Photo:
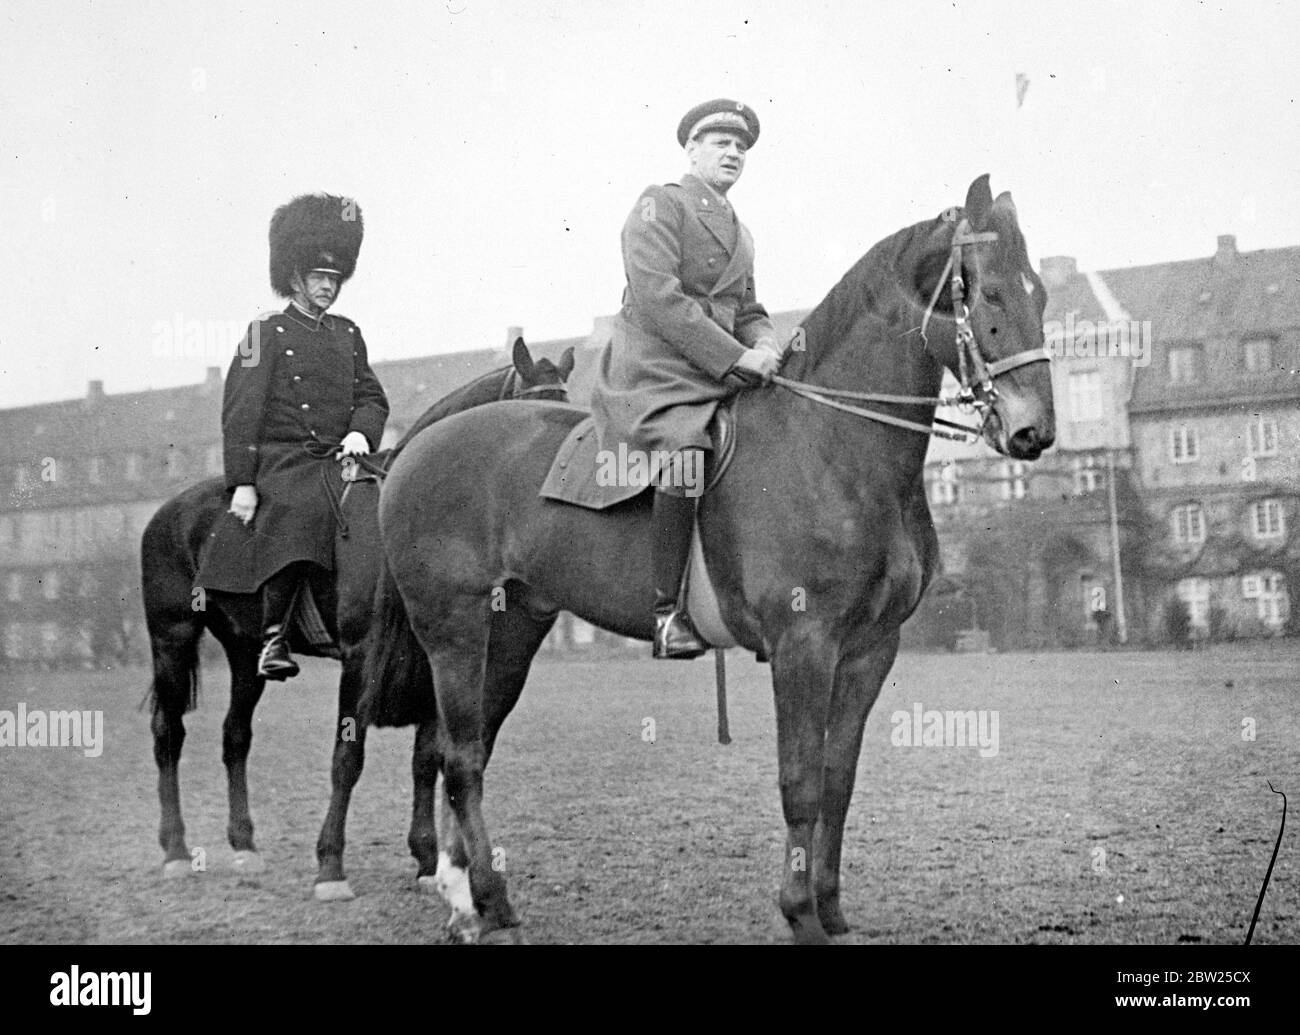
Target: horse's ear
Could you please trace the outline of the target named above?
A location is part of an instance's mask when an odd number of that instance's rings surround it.
[[[569,346],[563,352],[557,365],[557,370],[561,379],[567,381],[574,368],[575,358],[574,346]]]
[[[989,184],[989,174],[983,174],[972,182],[968,191],[965,206],[965,216],[970,222],[972,228],[979,229],[985,226],[993,201]]]
[[[993,204],[995,208],[1001,208],[1007,210],[1013,218],[1017,218],[1018,214],[1010,192],[1004,191],[997,196]]]
[[[527,379],[532,376],[534,366],[532,358],[526,346],[522,337],[517,337],[513,343],[512,356],[513,365],[520,375]]]

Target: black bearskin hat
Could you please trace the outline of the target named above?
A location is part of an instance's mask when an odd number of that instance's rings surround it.
[[[326,194],[300,195],[277,209],[271,219],[269,231],[271,285],[278,295],[290,298],[293,294],[292,280],[294,273],[326,268],[338,271],[341,284],[349,279],[354,272],[363,235],[363,221],[359,206],[352,199]]]

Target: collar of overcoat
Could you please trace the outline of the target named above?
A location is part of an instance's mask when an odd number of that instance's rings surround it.
[[[753,265],[754,253],[752,238],[735,213],[734,207],[698,177],[688,173],[681,179],[681,185],[692,200],[693,211],[714,236],[730,257],[728,263],[720,274],[709,295],[724,294],[738,281],[747,276]],[[734,220],[736,230],[734,247],[729,247],[728,225]]]

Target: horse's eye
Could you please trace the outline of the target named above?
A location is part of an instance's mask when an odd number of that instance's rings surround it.
[[[1003,296],[999,290],[990,288],[981,292],[983,299],[992,305],[998,307],[1002,307],[1003,303]]]

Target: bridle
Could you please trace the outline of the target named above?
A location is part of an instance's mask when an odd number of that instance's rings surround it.
[[[929,397],[860,392],[816,386],[775,375],[772,379],[774,383],[814,402],[879,422],[955,441],[972,442],[980,438],[997,395],[995,380],[1002,375],[1025,365],[1051,360],[1045,348],[1025,350],[989,363],[983,356],[971,325],[962,270],[963,249],[967,246],[998,240],[998,233],[991,231],[974,232],[965,216],[958,219],[958,209],[949,209],[942,215],[943,221],[956,223],[948,257],[923,316],[920,331],[922,342],[928,346],[926,331],[945,283],[950,284],[956,330],[955,339],[960,387],[957,395]],[[931,426],[851,405],[840,399],[880,403],[956,406],[964,412],[979,414],[979,427],[974,427],[934,417]]]
[[[521,399],[544,393],[559,393],[561,398],[555,401],[568,402],[567,390],[563,382],[537,384],[523,389],[516,388],[520,379],[517,368],[512,366],[503,382],[497,401],[505,401]]]

